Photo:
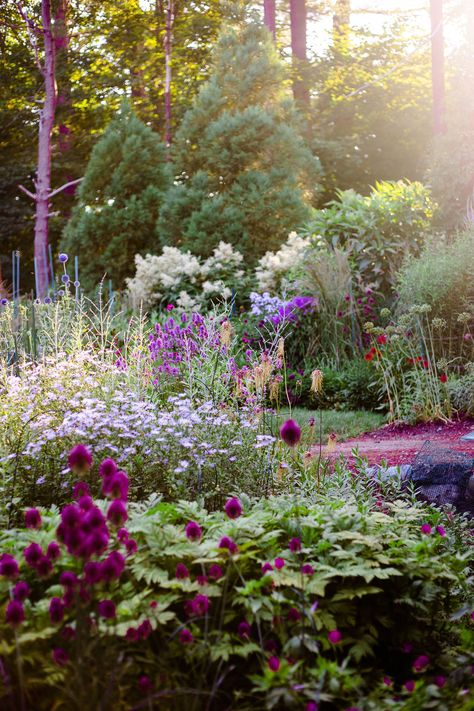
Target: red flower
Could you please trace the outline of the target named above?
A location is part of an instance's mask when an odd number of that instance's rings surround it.
[[[384,345],[386,344],[388,339],[386,334],[380,334],[376,339],[378,344],[380,345]]]
[[[439,377],[440,382],[442,383],[446,383],[448,379],[447,375],[445,374],[441,374]]]
[[[375,354],[370,351],[364,355],[364,359],[368,362],[372,361]]]

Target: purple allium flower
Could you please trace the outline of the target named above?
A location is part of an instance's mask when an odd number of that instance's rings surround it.
[[[137,629],[131,627],[129,628],[128,628],[125,634],[125,637],[128,642],[136,642],[139,638],[138,632]]]
[[[274,561],[274,565],[277,570],[281,570],[285,566],[285,562],[283,558],[279,557],[276,557]]]
[[[297,422],[292,419],[287,419],[282,425],[280,429],[280,436],[283,441],[290,447],[295,447],[299,442],[301,438],[301,429]]]
[[[59,559],[61,555],[61,551],[60,547],[57,542],[53,541],[51,541],[48,545],[46,553],[47,557],[53,562]]]
[[[242,638],[249,638],[251,634],[251,627],[247,621],[244,620],[239,623],[238,628],[238,635]]]
[[[209,571],[209,577],[214,580],[217,580],[223,577],[223,573],[222,569],[219,565],[215,564],[214,564],[210,566]]]
[[[196,580],[199,586],[204,586],[208,584],[208,577],[205,575],[198,575],[196,578]]]
[[[61,622],[64,616],[65,606],[61,599],[57,597],[53,597],[50,602],[49,609],[49,613],[50,619],[53,624],[57,624]]]
[[[69,625],[66,625],[62,630],[62,637],[67,640],[72,640],[76,638],[76,632],[74,628]]]
[[[40,546],[36,543],[32,543],[25,548],[23,553],[25,560],[28,565],[32,567],[36,567],[43,554]],[[0,568],[0,574],[1,572],[1,566]]]
[[[99,601],[98,606],[98,614],[102,617],[106,619],[112,619],[116,617],[116,606],[114,602],[110,599],[107,599]]]
[[[429,665],[430,661],[429,657],[426,655],[419,655],[415,660],[412,666],[413,670],[416,672],[421,672],[425,670],[428,665]]]
[[[329,632],[327,636],[328,640],[330,643],[335,645],[341,642],[342,640],[342,634],[340,631],[336,629]]]
[[[74,486],[73,491],[73,499],[77,500],[84,496],[90,496],[90,490],[89,486],[86,482],[82,481],[78,481]]]
[[[61,277],[61,282],[64,284],[68,284],[70,280],[69,281],[69,276],[67,274],[63,274]]]
[[[60,576],[59,581],[62,586],[66,588],[74,588],[78,586],[79,582],[78,578],[76,574],[70,571],[63,571]]]
[[[39,529],[41,526],[42,521],[40,513],[37,508],[32,508],[25,511],[24,515],[25,523],[26,528]]]
[[[80,282],[79,280],[75,280],[73,283],[74,287],[77,288],[80,286]]]
[[[192,611],[194,615],[201,617],[207,614],[210,605],[209,598],[205,595],[199,594],[191,601],[192,605]]]
[[[78,505],[81,510],[85,512],[88,511],[93,508],[94,505],[92,497],[87,495],[85,495],[80,497],[78,501]]]
[[[410,693],[412,693],[415,689],[415,681],[413,680],[409,680],[404,683],[404,685],[405,689]]]
[[[146,639],[152,634],[153,630],[151,623],[148,619],[146,619],[138,626],[137,631],[139,639]]]
[[[68,260],[68,255],[65,253],[60,253],[58,257],[59,262],[63,264],[67,262]]]
[[[122,554],[117,551],[112,551],[108,556],[101,564],[101,576],[104,581],[111,581],[117,579],[120,577],[125,567],[125,560]]]
[[[277,656],[273,656],[268,659],[268,665],[269,669],[273,672],[277,672],[279,670],[280,666],[280,661]]]
[[[41,557],[36,565],[36,571],[40,577],[45,578],[49,576],[53,570],[53,566],[51,560],[46,556],[41,556]]]
[[[221,539],[218,546],[219,548],[228,550],[230,554],[234,554],[238,549],[238,548],[235,542],[229,537],[225,536],[221,538]]]
[[[303,564],[305,565],[301,566],[301,573],[305,575],[313,575],[314,571],[314,569],[312,565],[310,564]]]
[[[435,530],[441,537],[445,537],[446,536],[446,532],[443,526],[439,525],[437,525]]]
[[[138,680],[138,685],[140,692],[144,695],[149,695],[153,689],[154,686],[152,681],[149,676],[145,675],[141,675]]]
[[[261,571],[262,571],[262,575],[264,575],[269,572],[271,572],[273,571],[273,567],[272,566],[269,562],[265,562],[262,566]]]
[[[96,529],[102,531],[106,526],[106,520],[104,516],[100,510],[97,506],[93,506],[87,513],[84,518],[84,523],[86,527],[91,530]]]
[[[179,641],[183,644],[191,644],[193,641],[193,636],[191,632],[187,628],[183,628],[185,629],[182,629],[179,635]]]
[[[175,573],[175,577],[178,579],[184,579],[189,578],[189,573],[188,568],[181,562],[176,565]]]
[[[110,477],[118,471],[117,465],[113,459],[107,458],[100,463],[99,470],[99,474],[102,478],[106,478]]]
[[[88,561],[84,567],[84,576],[85,580],[88,585],[94,585],[102,580],[102,567],[100,563],[91,561]]]
[[[125,528],[120,528],[117,532],[117,539],[120,543],[124,543],[128,540],[129,536],[128,530]]]
[[[0,305],[5,306],[8,304],[8,299],[6,298],[2,298],[0,301]]]
[[[24,608],[22,602],[15,600],[11,600],[8,604],[6,610],[5,618],[7,623],[14,627],[20,625],[25,619],[25,615]]]
[[[111,496],[115,498],[121,498],[122,500],[126,500],[128,495],[129,481],[128,477],[124,471],[117,471],[109,477],[104,477],[102,489],[104,495]]]
[[[14,557],[9,554],[3,554],[0,558],[0,575],[12,580],[19,576],[19,568],[18,563]]]
[[[61,518],[62,522],[67,529],[71,529],[77,527],[81,521],[82,517],[82,514],[79,508],[74,504],[69,504],[64,506],[61,512]]]
[[[430,534],[432,529],[430,525],[428,523],[424,523],[421,527],[420,529],[422,534],[428,535]]]
[[[197,522],[193,521],[189,521],[185,527],[185,531],[187,538],[191,541],[195,541],[199,540],[202,536],[202,530],[200,526]]]
[[[291,607],[289,610],[287,615],[287,619],[291,622],[296,622],[300,620],[301,618],[301,614],[296,607]]]
[[[68,456],[68,464],[71,470],[78,474],[89,471],[92,465],[92,455],[88,448],[82,444],[78,444],[71,449]]]
[[[44,304],[50,304],[52,303],[52,299],[49,297],[45,297],[44,300]]]
[[[308,701],[305,707],[305,711],[318,711],[318,707],[317,703],[313,701]]]
[[[294,553],[299,552],[301,549],[301,541],[300,539],[295,537],[290,540],[289,545],[289,550]]]
[[[114,499],[111,503],[108,509],[107,514],[107,518],[110,523],[115,526],[121,526],[124,524],[128,517],[127,511],[126,507],[121,499]]]
[[[445,686],[446,682],[446,677],[442,675],[438,675],[434,677],[434,682],[438,688],[442,688]]]
[[[237,498],[233,497],[226,502],[224,509],[227,516],[231,519],[236,519],[241,516],[243,511],[242,506],[240,502]]]
[[[133,539],[126,540],[125,547],[128,555],[132,555],[137,552],[138,548],[137,542]]]
[[[64,666],[68,664],[70,660],[69,656],[66,650],[62,648],[56,647],[58,648],[53,648],[52,653],[53,662],[59,666]]]
[[[12,593],[13,599],[19,602],[24,601],[28,597],[30,592],[30,588],[27,582],[23,581],[19,581],[13,588]]]

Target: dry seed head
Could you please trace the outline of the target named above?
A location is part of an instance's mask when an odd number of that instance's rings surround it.
[[[220,333],[220,340],[222,345],[227,348],[230,346],[232,338],[233,332],[232,326],[230,321],[226,320],[221,324]]]
[[[285,340],[282,336],[278,341],[277,354],[277,358],[283,358],[284,356],[284,346]]]
[[[310,391],[316,394],[322,392],[323,382],[323,375],[322,370],[316,369],[312,371],[311,378],[311,384]]]

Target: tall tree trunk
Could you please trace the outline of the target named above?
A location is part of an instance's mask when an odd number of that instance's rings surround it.
[[[264,0],[263,7],[264,5],[264,23],[271,33],[273,37],[274,41],[276,41],[276,15],[275,0]]]
[[[166,14],[165,35],[164,46],[165,44],[165,93],[164,97],[165,101],[165,141],[169,148],[172,141],[172,130],[171,125],[172,113],[171,94],[172,72],[171,62],[172,54],[173,27],[174,19],[174,0],[167,0]]]
[[[432,37],[431,42],[432,64],[432,86],[433,106],[434,134],[437,135],[444,133],[446,129],[444,116],[445,106],[444,56],[443,19],[443,4],[442,0],[430,0],[431,24]]]
[[[335,11],[333,17],[333,32],[335,40],[342,35],[347,35],[348,30],[350,23],[351,4],[351,0],[336,0]]]
[[[290,19],[293,68],[294,75],[293,80],[293,94],[296,101],[305,107],[309,107],[309,92],[305,78],[306,62],[307,36],[307,19],[306,4],[305,0],[290,0]]]
[[[42,0],[42,21],[44,49],[44,60],[43,73],[45,96],[44,103],[40,113],[37,174],[36,183],[36,209],[34,249],[38,273],[38,284],[39,296],[43,297],[47,291],[49,279],[49,275],[47,255],[48,245],[49,203],[51,188],[51,137],[54,124],[57,98],[55,75],[55,47],[51,23],[51,11],[50,0]]]

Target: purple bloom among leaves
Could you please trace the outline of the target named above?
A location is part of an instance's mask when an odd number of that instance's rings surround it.
[[[19,568],[18,563],[14,557],[9,554],[3,554],[0,558],[0,575],[9,579],[13,579],[19,576]]]
[[[282,425],[280,429],[280,436],[283,441],[290,447],[295,447],[299,442],[301,438],[301,429],[297,422],[292,419],[287,419]]]
[[[202,530],[200,526],[197,522],[193,521],[189,521],[185,528],[186,537],[191,541],[199,541],[202,536]]]
[[[42,521],[40,513],[37,508],[32,508],[27,510],[26,510],[24,515],[26,528],[39,529],[41,526]]]
[[[114,619],[116,616],[116,608],[115,603],[109,599],[105,599],[98,602],[98,614],[105,619]]]
[[[15,600],[11,600],[8,604],[6,609],[5,618],[7,623],[14,627],[20,625],[25,619],[25,615],[24,608],[22,602]]]
[[[13,588],[12,593],[13,599],[19,602],[23,602],[29,595],[30,591],[30,587],[27,582],[23,581],[19,581]]]
[[[70,469],[79,474],[90,470],[92,463],[92,455],[89,449],[82,444],[78,444],[70,450],[68,457],[68,462]]]
[[[52,653],[53,662],[59,666],[64,666],[68,664],[70,660],[69,656],[66,650],[59,648],[53,648]]]
[[[233,497],[226,502],[224,509],[226,514],[229,518],[234,519],[240,517],[243,511],[242,506],[240,502],[237,498]]]

